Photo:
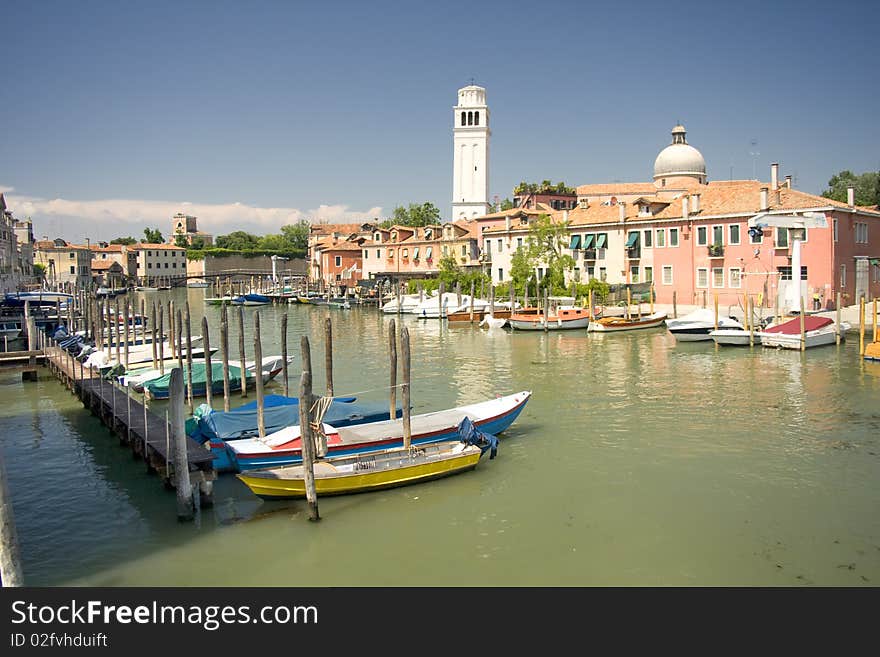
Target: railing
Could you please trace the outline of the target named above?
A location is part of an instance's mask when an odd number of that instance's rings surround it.
[[[583,260],[596,260],[596,249],[583,249]]]
[[[723,257],[724,253],[724,247],[721,245],[708,245],[708,254],[710,258],[714,258]]]
[[[640,259],[640,248],[641,247],[637,246],[626,249],[627,253],[627,258],[632,259]]]

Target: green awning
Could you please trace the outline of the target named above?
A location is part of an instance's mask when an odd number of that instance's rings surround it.
[[[571,235],[570,249],[572,250],[580,248],[581,236],[579,235]]]
[[[584,236],[583,247],[585,249],[589,249],[593,248],[594,238],[595,240],[595,234],[588,234]]]
[[[880,259],[871,259],[870,262],[870,264],[876,266],[880,266]]]
[[[638,241],[639,237],[639,232],[631,232],[628,237],[626,244],[626,248],[629,249],[635,247]]]
[[[597,235],[596,242],[596,248],[606,248],[607,238],[607,234],[603,233]]]

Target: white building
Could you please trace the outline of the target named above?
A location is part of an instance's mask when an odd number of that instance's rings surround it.
[[[167,282],[171,285],[175,285],[175,280],[185,281],[187,274],[187,268],[186,249],[170,244],[140,243],[131,247],[137,254],[137,278],[140,283],[154,283]]]
[[[472,85],[458,90],[458,104],[454,107],[453,128],[454,155],[452,217],[454,221],[473,218],[487,214],[490,210],[489,197],[489,110],[486,104],[486,93],[484,88]]]

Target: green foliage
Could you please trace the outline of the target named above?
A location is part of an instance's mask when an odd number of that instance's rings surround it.
[[[519,195],[528,193],[551,194],[576,194],[576,189],[567,186],[564,182],[554,184],[549,180],[543,180],[540,184],[534,183],[520,182],[514,189],[514,194]]]
[[[482,285],[490,285],[491,281],[488,275],[477,269],[471,268],[466,269],[459,266],[454,256],[444,256],[439,263],[440,270],[438,276],[438,280],[443,282],[445,287],[446,291],[452,291],[458,283],[463,293],[469,293],[472,283],[475,290],[479,290]]]
[[[526,244],[515,253],[511,259],[511,275],[518,295],[526,292],[538,294],[545,288],[553,295],[566,294],[565,272],[573,270],[575,265],[574,259],[564,252],[568,237],[568,228],[566,222],[556,223],[547,215],[542,215],[530,225]],[[537,281],[536,270],[539,266],[545,271],[541,281]]]
[[[428,295],[439,288],[439,278],[432,278],[428,279],[414,279],[409,281],[407,285],[407,294],[414,294],[418,293],[420,284],[425,294]]]
[[[137,244],[137,240],[130,236],[125,237],[119,237],[114,239],[109,242],[111,244],[115,244],[128,246]]]
[[[513,209],[516,208],[512,200],[508,198],[506,198],[501,202],[499,210],[502,211]]]
[[[45,279],[47,268],[47,266],[41,263],[33,263],[33,272],[34,276],[38,281],[42,283]]]
[[[205,243],[203,238],[197,236],[192,238],[192,240],[188,248],[198,250],[205,248]]]
[[[164,238],[161,231],[157,229],[152,229],[148,227],[143,230],[145,237],[141,241],[142,243],[159,244],[164,243]]]
[[[175,236],[175,245],[182,248],[188,248],[187,240],[185,235],[179,234]]]
[[[281,227],[281,235],[285,238],[288,248],[306,250],[308,245],[308,241],[310,226],[309,222],[301,219],[298,223],[285,225]]]
[[[204,259],[208,255],[215,257],[222,257],[241,256],[247,258],[276,255],[293,259],[300,259],[305,257],[306,253],[300,250],[282,251],[259,249],[236,250],[223,248],[212,247],[201,249],[187,249],[187,259],[193,261],[199,261]]]
[[[391,218],[384,221],[379,224],[382,228],[388,228],[394,225],[417,227],[432,225],[436,225],[441,223],[440,210],[428,201],[420,205],[411,203],[408,207],[397,206],[394,210]]]
[[[260,237],[239,230],[226,235],[219,235],[215,241],[216,248],[239,251],[252,250],[258,248]]]
[[[828,183],[828,188],[822,192],[822,196],[842,202],[847,202],[847,187],[851,185],[855,188],[855,204],[865,206],[880,204],[880,172],[868,172],[858,175],[849,170],[844,170],[832,176]]]

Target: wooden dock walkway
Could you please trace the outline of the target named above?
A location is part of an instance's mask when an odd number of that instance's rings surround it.
[[[44,345],[45,364],[73,394],[119,438],[120,444],[129,446],[135,455],[143,459],[148,472],[156,472],[169,490],[174,488],[174,462],[171,430],[166,418],[153,412],[124,388],[95,376],[92,370],[85,367],[68,353],[49,340]],[[218,477],[213,464],[213,455],[209,449],[187,437],[186,448],[190,481],[199,486],[200,505],[207,506],[212,504],[213,481]]]

